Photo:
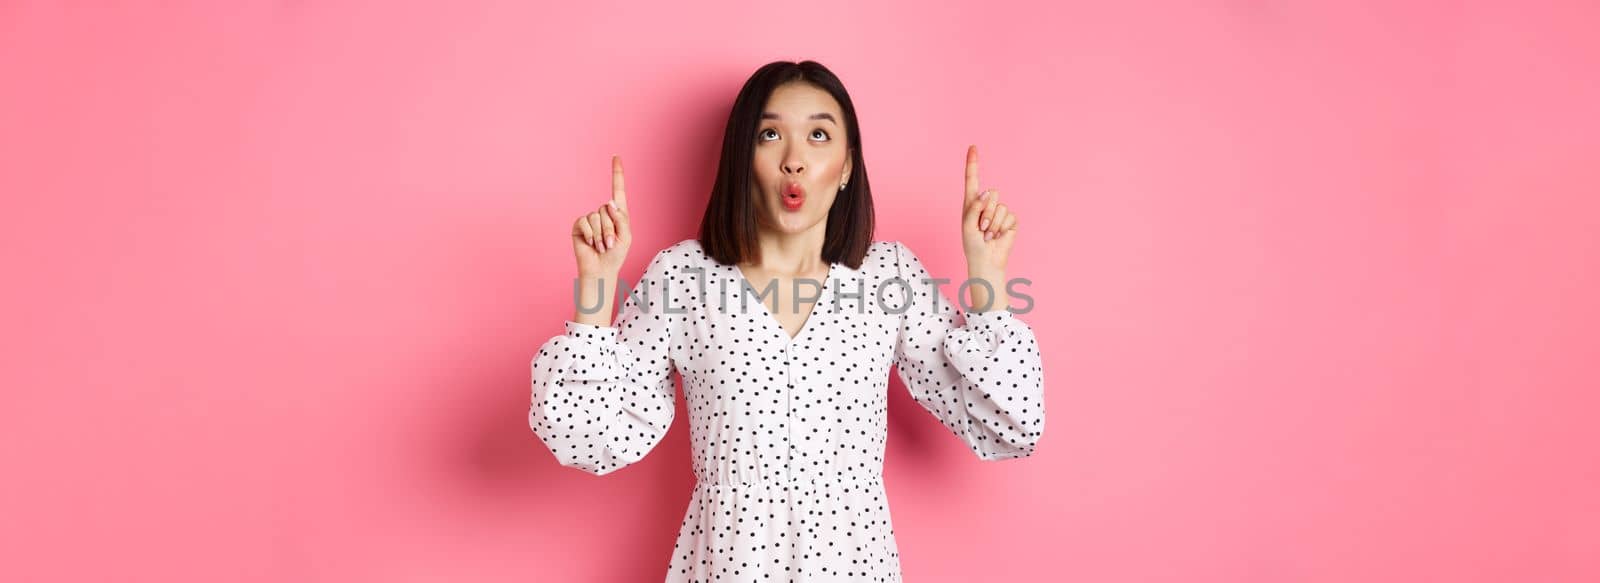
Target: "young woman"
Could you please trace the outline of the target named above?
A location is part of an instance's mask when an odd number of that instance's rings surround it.
[[[900,564],[882,477],[885,450],[888,370],[893,363],[912,397],[985,461],[1030,456],[1045,427],[1041,352],[1031,328],[1007,309],[1005,271],[1018,220],[993,189],[980,190],[975,147],[968,150],[960,232],[968,268],[969,312],[946,300],[916,255],[898,241],[873,241],[873,206],[853,103],[837,77],[815,61],[770,63],[755,72],[735,99],[724,136],[720,165],[697,239],[685,239],[655,253],[640,281],[628,291],[614,325],[610,318],[619,272],[633,239],[620,159],[613,158],[612,199],[578,219],[570,231],[578,269],[579,308],[563,333],[546,341],[532,362],[531,428],[562,464],[602,476],[641,459],[661,440],[675,418],[675,369],[684,387],[696,484],[670,560],[666,581],[900,581]]]

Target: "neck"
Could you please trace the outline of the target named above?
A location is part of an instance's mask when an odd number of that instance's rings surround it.
[[[789,275],[808,275],[827,269],[827,262],[822,259],[822,249],[826,231],[826,222],[820,222],[812,228],[799,233],[787,233],[764,229],[758,231],[757,240],[760,251],[760,259],[748,263],[766,273]]]

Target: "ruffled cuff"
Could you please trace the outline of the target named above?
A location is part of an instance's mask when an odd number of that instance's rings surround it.
[[[1016,320],[1015,314],[1006,309],[1000,309],[981,312],[966,312],[966,327],[975,331],[994,330],[999,330],[1010,326],[1012,322]]]
[[[617,327],[586,324],[569,320],[564,323],[566,336],[574,341],[575,362],[568,369],[566,378],[574,380],[612,382],[620,380],[632,359],[631,349],[619,340]]]
[[[564,323],[566,335],[583,340],[600,343],[613,342],[617,340],[618,329],[613,326],[603,326],[581,323],[574,321],[568,320]]]
[[[1003,342],[1012,335],[1012,327],[1020,322],[1011,311],[1003,309],[965,313],[965,326],[949,331],[943,342],[945,357],[964,375],[974,374],[991,361]]]

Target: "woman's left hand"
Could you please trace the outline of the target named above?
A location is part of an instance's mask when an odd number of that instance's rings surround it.
[[[966,159],[964,210],[962,220],[962,236],[964,252],[968,263],[969,275],[977,276],[1004,275],[1011,249],[1016,237],[1017,215],[1001,202],[999,189],[980,189],[977,148],[973,145],[968,148]]]

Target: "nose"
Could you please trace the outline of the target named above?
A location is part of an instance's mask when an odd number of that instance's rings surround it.
[[[792,153],[784,159],[782,166],[784,173],[789,174],[797,174],[803,171],[804,167],[803,161],[797,156]]]

